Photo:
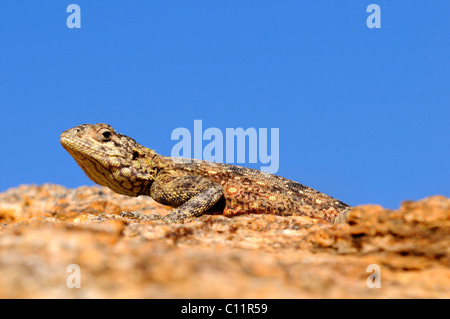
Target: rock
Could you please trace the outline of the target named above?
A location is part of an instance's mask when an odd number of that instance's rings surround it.
[[[56,185],[23,185],[0,194],[0,298],[263,298],[450,298],[450,199],[442,196],[434,196],[415,202],[405,201],[398,210],[390,210],[374,205],[358,206],[350,213],[348,225],[335,225],[301,216],[246,215],[229,218],[219,215],[205,215],[182,224],[168,225],[160,221],[137,222],[120,216],[121,211],[166,214],[170,211],[147,197],[132,198],[116,194],[103,187],[84,187],[69,189]],[[368,288],[367,281],[374,281],[369,265],[376,265],[380,271],[380,288]],[[74,273],[70,265],[79,265],[81,288],[70,288]]]

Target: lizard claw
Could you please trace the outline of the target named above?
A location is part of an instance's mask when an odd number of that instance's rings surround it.
[[[125,211],[120,214],[121,217],[131,218],[132,219],[136,219],[140,221],[159,220],[163,221],[170,224],[170,223],[174,223],[174,222],[170,216],[163,216],[156,214],[152,214],[148,215],[142,214],[143,213],[132,211],[134,212],[132,212]]]
[[[153,220],[164,220],[163,216],[161,216],[156,214],[146,215],[139,212],[134,212],[136,211],[131,212],[125,211],[121,213],[120,216],[123,217],[140,220],[142,221]]]
[[[125,211],[121,213],[120,216],[123,217],[134,219],[142,219],[144,215],[138,212],[133,212]]]

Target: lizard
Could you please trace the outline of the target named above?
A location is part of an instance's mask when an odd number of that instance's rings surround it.
[[[117,193],[134,197],[142,195],[149,196],[159,203],[173,208],[168,215],[150,214],[145,215],[137,212],[123,212],[122,216],[144,220],[162,220],[168,223],[182,223],[188,218],[197,217],[205,213],[215,211],[229,217],[244,214],[257,214],[266,213],[284,216],[301,215],[324,220],[333,224],[346,223],[351,207],[343,202],[314,189],[283,177],[253,169],[224,163],[219,163],[195,159],[186,159],[161,155],[139,144],[133,139],[117,132],[108,124],[99,123],[80,125],[62,132],[59,141],[92,181]]]

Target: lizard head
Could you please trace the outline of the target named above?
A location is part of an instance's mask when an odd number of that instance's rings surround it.
[[[62,133],[60,140],[62,145],[69,153],[92,181],[100,185],[105,186],[118,193],[130,196],[135,196],[146,194],[148,189],[155,177],[157,172],[157,166],[155,161],[158,156],[155,152],[140,145],[133,139],[127,136],[117,133],[110,125],[99,123],[94,125],[88,124],[83,124],[67,130]]]

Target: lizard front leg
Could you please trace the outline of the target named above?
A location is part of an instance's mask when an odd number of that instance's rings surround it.
[[[223,189],[221,185],[199,176],[174,176],[174,174],[166,173],[156,178],[150,189],[150,196],[159,203],[175,207],[169,215],[163,216],[155,214],[149,215],[144,215],[134,212],[121,214],[127,217],[137,218],[141,220],[162,220],[168,223],[182,223],[186,218],[200,216],[218,202],[223,195]]]

